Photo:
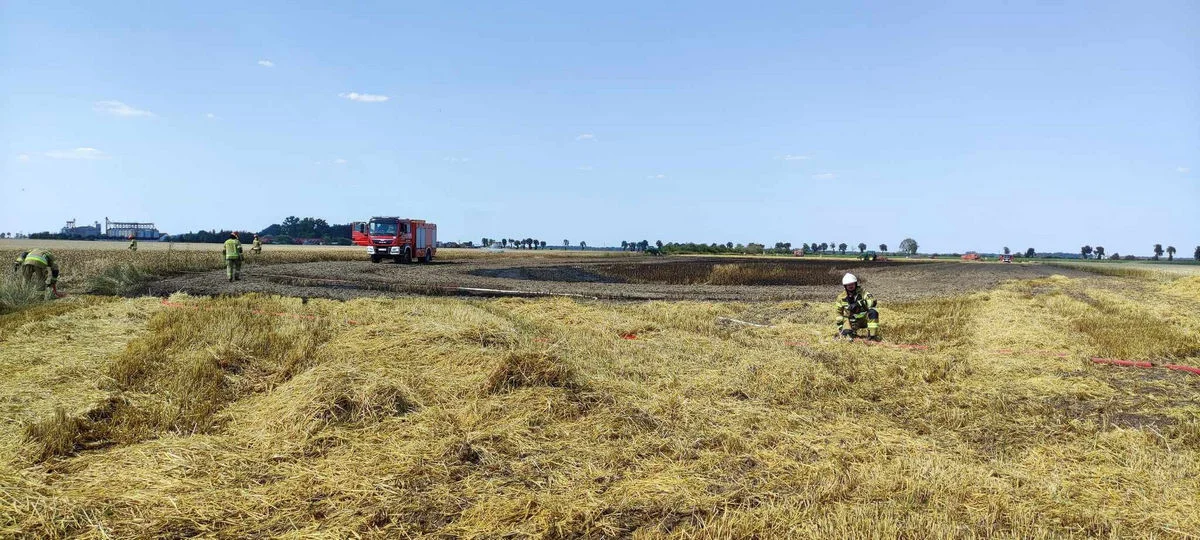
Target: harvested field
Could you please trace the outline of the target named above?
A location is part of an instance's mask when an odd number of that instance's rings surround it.
[[[1007,279],[1034,268],[933,264],[866,269],[877,292],[898,286],[910,271],[924,281],[977,272],[953,285],[979,287],[946,295],[927,285],[912,302],[882,298],[883,346],[832,342],[826,286],[816,302],[612,302],[562,298],[358,298],[346,302],[273,296],[106,298],[76,295],[0,317],[0,536],[7,537],[652,537],[758,538],[1132,537],[1186,538],[1200,527],[1194,501],[1200,482],[1200,376],[1159,368],[1126,368],[1089,362],[1094,355],[1197,366],[1200,335],[1199,277],[1140,279],[1090,275]],[[427,267],[325,262],[281,266],[297,271],[352,269],[376,280],[458,268],[461,263]],[[624,287],[685,287],[655,284],[618,284]]]
[[[853,271],[876,296],[893,301],[947,295],[992,288],[1006,280],[1039,278],[1057,274],[1071,276],[1087,275],[1083,271],[1034,265],[1010,265],[945,262],[928,263],[839,260],[741,259],[718,257],[639,258],[619,263],[591,258],[516,259],[481,257],[467,257],[426,265],[373,264],[367,261],[325,262],[249,266],[246,280],[229,285],[221,271],[178,276],[151,283],[140,293],[160,295],[182,292],[199,295],[261,293],[342,299],[375,296],[493,294],[465,289],[483,289],[541,294],[560,294],[619,300],[695,300],[750,301],[827,300],[836,295],[843,272]]]

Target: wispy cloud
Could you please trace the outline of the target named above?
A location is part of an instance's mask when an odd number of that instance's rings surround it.
[[[334,165],[335,164],[346,164],[347,160],[340,158],[338,158],[333,160]]]
[[[817,174],[813,174],[812,178],[820,180],[827,180],[836,178],[836,175],[833,173],[821,173]]]
[[[338,94],[340,97],[354,101],[369,103],[385,102],[390,99],[389,96],[352,92]]]
[[[811,156],[803,155],[797,155],[787,154],[778,159],[786,161],[798,161],[809,160]]]
[[[584,133],[577,136],[574,140],[581,141],[588,140],[595,141],[596,139],[595,135],[590,133]]]
[[[257,64],[264,67],[271,68],[275,67],[275,64],[271,61],[266,59],[262,59],[257,62]]]
[[[54,150],[45,152],[45,156],[55,159],[71,159],[86,160],[105,159],[110,156],[97,149],[88,147],[79,147],[71,150]]]
[[[462,157],[447,157],[443,160],[452,163],[465,163],[470,161],[470,158]]]
[[[647,176],[647,179],[662,179],[666,178],[666,175],[662,174],[655,174],[657,175],[653,175]]]
[[[583,165],[585,166],[581,166],[577,167],[577,170],[582,171],[593,171],[594,169],[592,166],[588,165]]]
[[[1191,169],[1188,167],[1183,167],[1181,166],[1176,168],[1177,172],[1185,174],[1190,172]]]
[[[15,157],[19,161],[25,162],[30,160],[30,156],[27,154],[20,154]]]
[[[137,109],[122,102],[113,100],[95,102],[93,107],[94,111],[124,117],[151,117],[155,115],[148,111]]]
[[[216,115],[215,114],[210,112],[205,114],[205,117],[209,119],[216,119]]]

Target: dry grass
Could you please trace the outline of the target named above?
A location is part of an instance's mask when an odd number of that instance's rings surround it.
[[[31,283],[26,283],[15,274],[9,273],[0,277],[0,315],[16,312],[20,310],[39,303],[43,301],[46,294]]]
[[[1200,529],[1194,497],[1200,490],[1200,377],[1163,370],[1134,370],[1092,365],[1086,357],[1120,352],[1200,365],[1192,344],[1199,333],[1200,276],[1146,283],[1106,277],[1005,283],[986,293],[880,307],[887,340],[927,343],[929,352],[830,342],[832,309],[828,304],[607,303],[566,300],[363,299],[342,303],[252,296],[220,299],[173,298],[183,309],[146,298],[89,303],[70,298],[50,311],[7,327],[0,354],[0,536],[445,537],[942,537],[1183,536]],[[773,323],[772,329],[720,324],[718,316]],[[1154,320],[1168,330],[1129,325],[1129,319]],[[1064,359],[1035,350],[1066,351]]]

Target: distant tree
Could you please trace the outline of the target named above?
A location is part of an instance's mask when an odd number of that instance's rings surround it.
[[[725,245],[727,249],[733,249],[734,245],[734,243],[732,242],[727,242]]]
[[[859,248],[860,253],[864,253],[866,249],[867,245],[864,243],[860,242],[858,245],[858,250]]]
[[[911,238],[905,238],[900,244],[899,248],[901,252],[906,253],[910,255],[915,255],[919,248],[918,242]]]
[[[1111,260],[1120,260],[1121,258],[1120,254],[1115,252],[1108,258]]]
[[[664,243],[660,240],[656,240],[655,244],[657,248],[661,251],[664,246]]]
[[[543,240],[541,240],[540,243],[540,247],[541,249],[545,249],[547,246],[547,242]]]
[[[1104,258],[1105,250],[1104,246],[1097,246],[1093,249],[1097,260],[1101,260]]]
[[[1032,258],[1036,256],[1036,252],[1035,252],[1034,248],[1030,247],[1032,248],[1028,248],[1025,254],[1026,259],[1027,258]]]
[[[1194,259],[1198,261],[1200,261],[1200,246],[1196,246],[1194,254]]]
[[[1163,252],[1162,244],[1154,244],[1153,253],[1154,251],[1154,260],[1159,260]]]
[[[564,238],[563,243],[564,248],[568,248],[570,244],[569,240]]]
[[[1003,252],[1006,256],[1007,255],[1011,254],[1010,248],[1006,246],[1004,247],[1003,248]]]
[[[580,241],[579,244],[581,250],[586,250],[587,246],[587,242],[585,241]]]
[[[880,252],[887,252],[887,245],[885,244],[880,244],[879,247]]]
[[[1173,246],[1168,246],[1166,250],[1168,254],[1168,259],[1169,261],[1173,261],[1173,256],[1176,252],[1176,248]]]
[[[801,247],[802,253],[807,253],[810,251],[810,247],[808,243],[803,243]]]
[[[624,251],[628,249],[628,245],[629,245],[628,241],[622,241],[621,243],[622,251]]]
[[[847,244],[843,242],[839,244],[838,248],[839,248],[840,253],[844,255],[847,248]]]
[[[1081,254],[1083,259],[1088,259],[1093,251],[1092,247],[1088,245],[1081,246]]]

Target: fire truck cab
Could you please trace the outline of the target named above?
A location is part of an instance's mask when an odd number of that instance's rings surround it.
[[[364,246],[370,245],[368,234],[368,222],[353,222],[350,224],[351,228],[351,236],[353,245]]]
[[[409,263],[415,259],[426,263],[431,262],[436,253],[437,229],[435,224],[419,220],[395,217],[372,217],[368,223],[367,230],[369,244],[366,248],[372,262],[377,263],[387,257],[398,263]]]

